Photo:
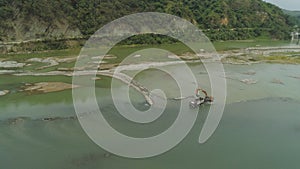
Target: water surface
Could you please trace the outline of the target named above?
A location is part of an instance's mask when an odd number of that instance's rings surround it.
[[[92,142],[84,132],[75,116],[70,90],[59,92],[44,94],[31,95],[18,91],[19,87],[24,83],[44,81],[57,81],[72,82],[68,78],[59,76],[55,77],[18,77],[7,75],[0,75],[0,87],[13,92],[0,98],[0,168],[20,169],[27,169],[38,168],[51,169],[55,168],[60,169],[84,169],[105,168],[112,169],[127,168],[164,169],[168,168],[177,169],[192,169],[196,168],[215,169],[225,168],[232,169],[251,169],[255,168],[270,169],[297,169],[300,165],[299,159],[300,147],[300,102],[299,91],[300,80],[289,76],[300,76],[300,67],[296,65],[264,64],[256,65],[225,65],[227,76],[231,77],[228,81],[228,96],[224,115],[218,128],[213,136],[204,144],[198,144],[198,138],[210,105],[201,107],[196,123],[187,137],[175,148],[168,152],[156,157],[145,159],[131,159],[115,156],[105,151]],[[132,124],[125,120],[116,112],[109,96],[110,89],[100,81],[97,82],[96,94],[104,112],[104,115],[116,129],[129,135],[144,137],[157,134],[170,126],[177,116],[176,109],[177,102],[169,100],[167,109],[159,120],[147,125]],[[156,83],[165,74],[154,74],[146,71],[143,75],[135,77],[144,84]],[[205,88],[209,88],[207,84],[208,78],[203,67],[195,67],[199,73],[197,78]],[[132,101],[138,109],[144,107],[143,97],[133,90],[131,94]],[[237,79],[251,78],[258,80],[257,84],[249,85],[242,83]],[[284,84],[275,84],[270,82],[275,78],[281,80]],[[250,76],[243,73],[253,69],[257,74]],[[44,119],[48,117],[58,118],[50,122]],[[168,84],[159,84],[167,90]],[[166,92],[172,97],[177,94]],[[152,74],[151,79],[143,77]],[[176,88],[175,84],[171,89]]]

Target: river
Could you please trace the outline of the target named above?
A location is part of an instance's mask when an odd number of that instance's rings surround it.
[[[300,164],[299,158],[300,148],[300,94],[299,86],[300,84],[300,65],[275,64],[234,65],[226,64],[225,68],[227,80],[227,100],[223,117],[218,128],[212,137],[204,144],[198,144],[198,137],[208,112],[209,104],[201,107],[195,124],[188,136],[177,146],[164,154],[152,158],[140,159],[132,159],[116,156],[105,151],[92,142],[84,132],[75,116],[72,100],[72,90],[43,94],[28,94],[18,91],[24,83],[32,83],[42,81],[60,81],[72,83],[71,77],[59,76],[44,77],[26,76],[18,77],[10,75],[0,75],[0,87],[11,91],[8,95],[0,97],[0,168],[17,169],[31,169],[35,168],[52,169],[92,169],[96,168],[121,169],[141,168],[150,169],[193,169],[197,168],[214,169],[251,169],[255,168],[272,169],[280,169],[284,168],[293,169],[299,168]],[[125,120],[116,112],[109,96],[110,89],[106,81],[110,78],[104,78],[96,82],[96,90],[98,101],[103,110],[104,117],[118,130],[129,135],[144,137],[157,134],[170,126],[177,116],[178,100],[169,100],[166,110],[160,119],[148,125],[132,124]],[[159,79],[168,78],[164,73],[160,73],[154,70],[150,70],[140,74],[135,79],[144,84],[157,85],[166,90],[167,97],[176,97],[176,93],[171,92],[177,86],[166,83],[159,83]],[[203,88],[209,88],[207,75],[203,66],[190,66],[199,72],[196,76]],[[132,103],[139,109],[144,109],[145,105],[143,96],[132,89],[131,93]],[[240,81],[244,79],[254,79],[256,84],[246,84]],[[175,70],[176,65],[172,65]],[[120,82],[120,86],[125,85]]]

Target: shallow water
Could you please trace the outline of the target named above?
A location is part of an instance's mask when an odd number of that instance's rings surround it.
[[[206,114],[204,109],[199,116],[196,124],[193,129],[184,141],[172,150],[164,154],[153,158],[137,160],[128,159],[106,154],[107,153],[89,140],[82,130],[77,120],[69,119],[50,121],[43,121],[27,119],[18,121],[17,124],[8,124],[5,122],[0,123],[1,136],[0,147],[1,168],[86,168],[173,168],[177,169],[186,168],[249,168],[271,168],[275,169],[288,168],[297,168],[300,164],[298,155],[300,151],[299,138],[300,140],[300,118],[299,113],[300,105],[298,101],[272,98],[241,103],[236,103],[227,105],[223,118],[218,129],[211,139],[207,143],[200,145],[197,141]],[[122,123],[116,123],[122,127]]]
[[[228,97],[224,115],[218,128],[213,136],[204,144],[198,144],[198,138],[210,105],[203,106],[200,111],[195,125],[187,137],[176,147],[168,152],[156,157],[137,160],[119,157],[108,153],[93,143],[83,131],[75,116],[70,90],[46,94],[33,95],[17,92],[19,86],[24,82],[46,81],[48,78],[34,77],[16,77],[5,75],[0,75],[0,88],[16,91],[6,96],[0,97],[0,168],[16,169],[21,168],[27,169],[38,168],[51,169],[55,168],[60,169],[77,168],[84,169],[105,168],[112,169],[153,168],[192,169],[196,168],[215,169],[223,168],[234,169],[251,169],[255,168],[272,169],[280,169],[284,168],[295,169],[300,166],[299,158],[300,148],[300,107],[299,88],[300,80],[288,76],[300,76],[300,67],[296,65],[259,64],[250,66],[240,65],[225,65],[227,76],[237,79],[252,78],[258,80],[258,84],[247,85],[235,80],[228,79]],[[96,92],[104,115],[116,129],[129,135],[144,137],[157,134],[171,125],[177,115],[176,110],[177,101],[170,101],[166,111],[160,119],[148,125],[141,125],[133,124],[121,118],[112,105],[108,96],[110,89],[99,84]],[[144,75],[135,77],[142,82],[149,85],[166,75],[162,74],[154,76],[152,80],[143,77],[152,73],[146,71]],[[138,109],[144,107],[144,103],[140,101],[144,98],[134,91],[131,91],[132,101]],[[208,78],[203,72],[204,67],[194,67],[199,73],[198,78],[206,89]],[[58,76],[50,79],[54,81],[61,80],[71,82],[68,78]],[[273,78],[280,79],[285,85],[271,83]],[[252,76],[242,74],[250,70],[258,72]],[[46,117],[61,117],[52,121],[41,120]],[[168,96],[172,97],[177,94],[167,92]],[[160,84],[166,88],[169,84]],[[173,85],[172,90],[177,87]]]

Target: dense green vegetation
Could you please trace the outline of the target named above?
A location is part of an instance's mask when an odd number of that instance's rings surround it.
[[[282,11],[290,17],[289,19],[293,21],[294,22],[296,22],[299,26],[300,24],[300,11],[294,11],[284,10]]]
[[[283,13],[281,9],[271,4],[258,0],[160,0],[84,0],[9,0],[0,0],[0,40],[5,41],[21,40],[43,38],[49,38],[82,37],[89,36],[102,26],[107,23],[122,16],[138,12],[153,11],[169,13],[185,18],[198,26],[213,40],[230,40],[247,39],[262,36],[269,37],[275,39],[284,39],[289,38],[289,32],[292,26],[296,24],[295,20]]]

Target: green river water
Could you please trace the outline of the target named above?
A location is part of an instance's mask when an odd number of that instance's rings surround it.
[[[72,78],[62,76],[40,77],[28,76],[18,77],[10,75],[0,75],[0,89],[9,89],[11,93],[0,98],[0,169],[96,169],[132,169],[136,168],[151,169],[245,169],[298,169],[300,165],[299,155],[300,151],[300,80],[289,76],[300,76],[300,66],[296,65],[268,64],[258,64],[254,65],[225,65],[226,75],[231,78],[227,80],[228,89],[227,101],[223,117],[218,128],[212,137],[204,144],[198,144],[198,138],[210,105],[201,106],[197,120],[193,128],[186,138],[177,146],[171,150],[159,156],[143,159],[129,159],[110,154],[92,142],[84,132],[77,120],[72,102],[72,90],[43,94],[30,95],[17,90],[25,83],[48,81],[61,81],[71,83]],[[105,78],[96,82],[96,93],[106,119],[118,130],[134,136],[146,136],[158,134],[172,124],[177,115],[178,101],[169,100],[167,108],[160,119],[148,125],[133,124],[121,118],[113,106],[109,96],[110,89]],[[149,71],[135,78],[144,83],[159,83],[158,79],[167,78],[164,74]],[[143,97],[138,93],[132,90],[131,94],[133,103],[137,108],[144,109]],[[204,67],[192,67],[199,72],[197,79],[201,79],[200,84],[205,88],[209,88],[207,75],[203,73]],[[237,80],[250,78],[258,80],[257,84],[247,85]],[[175,87],[165,82],[157,85],[172,91]],[[253,76],[242,74],[251,70],[257,72]],[[284,84],[270,83],[274,79],[280,79]],[[48,117],[54,117],[58,119],[51,121],[41,120]],[[172,96],[177,95],[166,91],[167,95]]]

